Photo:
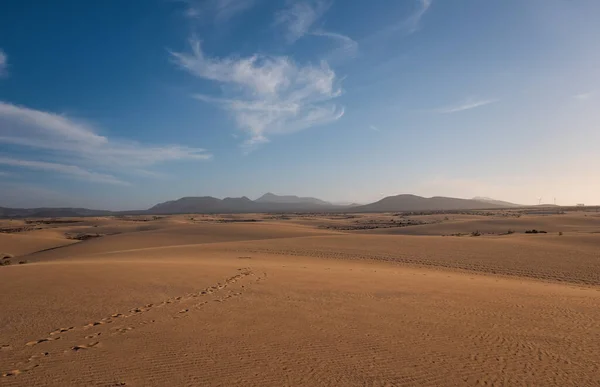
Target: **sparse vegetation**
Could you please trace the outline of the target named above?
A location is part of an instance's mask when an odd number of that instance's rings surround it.
[[[11,260],[9,260],[15,257],[11,254],[7,253],[0,253],[0,266],[6,266],[11,265]]]
[[[528,234],[537,234],[542,233],[540,234],[545,234],[548,232],[540,230],[533,229],[531,230],[526,230],[525,233]]]
[[[564,235],[563,234],[563,232],[561,231],[557,234],[560,236]]]
[[[65,237],[68,239],[84,241],[89,239],[98,238],[104,236],[104,234],[94,233],[65,233]]]
[[[481,236],[482,235],[478,230],[473,232],[472,231],[471,236],[474,237]]]
[[[19,263],[20,265],[25,264],[28,262],[25,260],[21,261],[19,261]]]
[[[508,235],[516,233],[515,232],[515,231],[511,229],[509,229],[506,234]]]

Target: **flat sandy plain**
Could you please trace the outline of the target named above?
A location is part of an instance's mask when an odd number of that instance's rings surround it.
[[[530,215],[514,211],[475,213],[403,216],[391,214],[184,215],[153,217],[96,218],[0,220],[0,252],[13,255],[10,265],[0,266],[0,386],[430,386],[483,385],[600,386],[600,214],[595,212],[570,212],[552,215]],[[545,230],[546,234],[524,234],[529,229]]]

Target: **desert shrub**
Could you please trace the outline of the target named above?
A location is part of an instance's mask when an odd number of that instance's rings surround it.
[[[21,265],[21,264],[25,264],[28,262],[25,260],[17,262]]]
[[[471,236],[476,237],[476,236],[480,236],[482,234],[478,231],[475,231],[471,233]]]
[[[515,232],[515,231],[510,229],[507,231],[507,233],[508,235],[516,233]]]
[[[0,260],[0,266],[7,266],[11,264],[11,261],[8,259],[2,259],[4,260]]]
[[[548,232],[540,230],[533,229],[531,230],[526,230],[525,233],[530,234],[536,234],[541,233],[545,234]]]
[[[9,259],[15,257],[11,254],[7,253],[0,253],[0,260]]]
[[[558,233],[559,236],[562,236],[563,234],[562,230],[561,232]]]

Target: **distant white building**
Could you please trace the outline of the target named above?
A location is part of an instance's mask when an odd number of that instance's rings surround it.
[[[576,204],[577,207],[585,207],[585,204],[581,203]]]

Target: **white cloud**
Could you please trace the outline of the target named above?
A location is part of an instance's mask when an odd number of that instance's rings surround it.
[[[373,125],[369,125],[369,129],[373,131],[379,131],[381,130],[377,127]]]
[[[6,75],[7,73],[7,69],[8,63],[7,65],[8,60],[7,56],[3,50],[1,48],[0,51],[0,77]]]
[[[196,76],[201,78],[218,82],[223,84],[227,98],[210,96],[198,94],[194,97],[204,102],[213,103],[231,112],[239,128],[248,134],[246,145],[252,147],[268,141],[268,136],[274,134],[285,134],[334,121],[340,118],[344,113],[344,109],[330,102],[342,93],[337,84],[335,72],[324,62],[317,66],[310,65],[299,66],[288,57],[256,55],[244,58],[210,58],[205,56],[200,47],[200,42],[192,40],[192,53],[172,53],[172,57],[178,66]]]
[[[472,109],[490,104],[499,101],[494,99],[476,99],[470,98],[462,103],[454,106],[445,107],[440,109],[435,110],[436,112],[446,114],[459,112]]]
[[[381,40],[397,34],[410,35],[418,31],[421,25],[421,21],[432,5],[433,0],[414,0],[417,8],[410,16],[390,25],[388,25],[378,30],[372,34],[360,40],[364,43],[377,42]]]
[[[588,91],[590,92],[586,92],[574,95],[573,98],[582,101],[589,100],[595,96],[595,91]]]
[[[191,19],[200,19],[204,18],[213,20],[217,22],[221,22],[229,20],[232,17],[249,9],[254,6],[257,0],[179,0],[180,2],[185,4],[184,16]]]
[[[276,15],[275,24],[283,26],[286,31],[286,38],[290,43],[294,42],[309,33],[314,23],[322,17],[331,5],[331,1],[317,0],[311,1],[304,1],[293,3],[287,8],[278,12]]]
[[[329,54],[329,58],[334,60],[340,57],[348,57],[352,58],[356,57],[358,53],[359,45],[356,41],[345,35],[337,33],[319,30],[316,31],[312,32],[311,31],[311,35],[323,37],[331,39],[339,43],[339,47],[335,49]]]
[[[36,160],[11,165],[56,172],[100,182],[117,183],[110,175],[86,171],[91,168],[111,171],[118,171],[148,175],[153,173],[142,169],[164,162],[180,160],[206,160],[212,156],[203,149],[176,145],[164,146],[148,146],[133,142],[112,139],[98,134],[91,125],[60,115],[2,102],[0,102],[0,144],[4,143],[23,148],[35,149]],[[67,164],[55,162],[62,159],[69,160]],[[73,162],[82,167],[72,167]],[[5,164],[10,159],[4,158]]]
[[[418,0],[419,6],[413,15],[407,19],[405,23],[409,33],[411,34],[417,31],[419,27],[421,20],[426,13],[429,9],[432,3],[432,0]]]
[[[52,172],[71,176],[80,179],[94,182],[121,185],[129,185],[129,184],[111,175],[89,171],[77,166],[56,163],[27,160],[4,157],[0,157],[0,165],[5,165],[22,168]]]

